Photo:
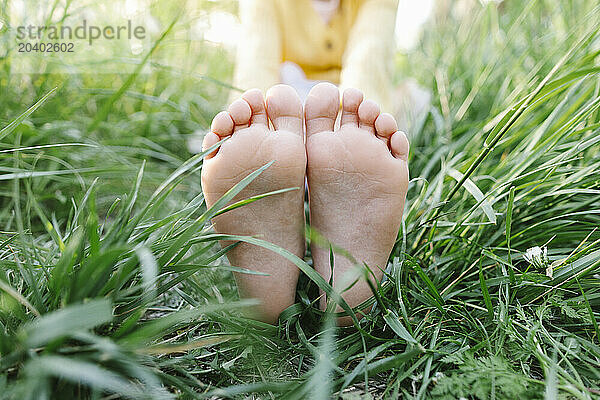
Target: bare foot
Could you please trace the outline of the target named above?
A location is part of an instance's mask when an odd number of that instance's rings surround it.
[[[215,153],[207,156],[202,169],[202,186],[207,205],[211,206],[227,191],[250,173],[271,161],[276,161],[235,197],[234,202],[256,195],[285,188],[296,187],[300,189],[267,197],[221,215],[212,220],[218,233],[254,236],[278,245],[302,258],[304,254],[304,181],[306,165],[306,155],[303,137],[302,105],[295,91],[290,86],[278,85],[271,88],[267,94],[266,107],[260,90],[251,90],[243,94],[242,98],[232,103],[227,111],[219,113],[213,120],[211,131],[205,138],[203,148],[208,148],[224,138],[228,138]],[[245,243],[241,243],[227,254],[232,265],[270,274],[270,276],[251,275],[236,273],[235,277],[241,297],[260,299],[261,303],[254,316],[266,322],[274,323],[282,311],[294,302],[295,292],[299,271],[295,265],[269,250]],[[275,129],[269,127],[269,118]]]
[[[305,118],[307,138],[308,179],[311,226],[333,244],[346,250],[360,263],[365,262],[375,273],[377,280],[381,279],[400,227],[408,183],[408,173],[407,158],[409,147],[408,141],[404,133],[398,131],[396,122],[390,114],[381,114],[378,105],[369,100],[363,101],[363,94],[354,88],[344,91],[340,129],[333,130],[339,107],[339,93],[336,87],[327,83],[321,83],[311,90],[305,105]],[[342,292],[356,277],[354,266],[346,257],[336,254],[334,258],[333,282],[336,289]],[[371,291],[364,279],[360,279],[352,288],[341,295],[351,307],[355,307],[371,296]],[[311,249],[316,270],[328,281],[331,276],[329,249],[313,245]],[[345,325],[352,323],[349,316],[338,319],[338,324]],[[326,305],[322,298],[321,307]]]

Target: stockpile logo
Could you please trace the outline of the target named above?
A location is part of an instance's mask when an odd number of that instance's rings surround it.
[[[35,1],[36,6],[28,8],[29,0],[13,1],[9,4],[8,14],[2,19],[2,41],[3,53],[10,53],[11,70],[15,73],[77,73],[86,72],[97,73],[132,72],[138,67],[151,47],[150,33],[146,27],[147,15],[144,1],[118,1],[97,3],[93,2],[77,2],[78,8],[74,11],[67,8],[71,3],[67,1],[63,9],[55,7],[48,12]]]

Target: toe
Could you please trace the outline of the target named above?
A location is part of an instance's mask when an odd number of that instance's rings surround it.
[[[390,143],[390,147],[392,151],[392,155],[396,158],[401,159],[407,162],[409,150],[409,143],[407,138],[403,131],[397,131],[391,136]]]
[[[383,140],[387,143],[389,143],[389,139],[398,129],[397,123],[392,115],[387,113],[383,113],[378,116],[374,124],[376,132],[377,137]]]
[[[219,136],[213,132],[208,132],[204,137],[202,145],[202,150],[203,152],[207,150],[211,147],[213,146],[221,140]],[[217,154],[218,149],[216,149],[212,151],[212,152],[205,155],[205,159],[209,159],[213,157]]]
[[[380,113],[379,106],[374,102],[370,100],[364,100],[358,108],[359,124],[360,128],[375,134],[375,128],[374,124],[376,120]]]
[[[231,117],[230,113],[226,111],[222,111],[214,117],[211,126],[211,131],[206,134],[203,140],[202,151],[205,151],[214,145],[222,139],[232,134],[234,129],[234,122]],[[217,154],[218,148],[205,156],[206,160],[213,157]]]
[[[339,109],[339,91],[337,87],[330,83],[318,83],[314,88],[312,88],[305,102],[305,117],[307,137],[315,133],[326,131],[333,131],[336,119]]]
[[[223,138],[232,134],[234,127],[234,122],[229,112],[226,111],[222,111],[215,116],[212,122],[211,127],[211,132],[217,135],[218,137]]]
[[[246,101],[250,107],[251,113],[250,124],[260,124],[268,126],[268,122],[267,113],[264,100],[262,93],[259,89],[253,89],[248,91],[247,91],[242,95],[242,99]]]
[[[358,90],[353,88],[349,88],[344,91],[343,95],[342,106],[341,125],[349,125],[353,126],[358,127],[359,123],[358,113],[358,109],[363,99],[363,93]]]
[[[267,91],[266,100],[267,113],[275,129],[289,131],[297,134],[303,137],[302,114],[302,103],[296,91],[290,86],[281,84],[272,87]]]
[[[252,111],[249,104],[243,99],[238,99],[229,106],[228,111],[234,123],[234,132],[240,129],[248,127],[249,125],[252,114]]]

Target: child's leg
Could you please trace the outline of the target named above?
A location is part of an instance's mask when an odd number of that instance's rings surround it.
[[[248,91],[225,112],[218,114],[213,121],[211,132],[206,136],[203,148],[208,148],[223,138],[228,138],[215,153],[207,157],[202,168],[202,186],[207,205],[211,206],[224,194],[247,175],[271,161],[276,161],[241,192],[234,201],[276,190],[295,187],[300,189],[267,197],[216,217],[213,221],[216,231],[220,233],[254,236],[280,246],[302,258],[304,254],[304,184],[306,164],[306,156],[303,138],[302,106],[296,92],[288,86],[279,85],[268,90],[266,104],[259,90]],[[270,274],[270,276],[251,275],[239,273],[235,274],[241,297],[260,299],[261,303],[254,316],[266,322],[275,323],[282,310],[293,304],[299,271],[295,265],[271,251],[255,245],[241,243],[227,254],[231,265]],[[270,119],[275,129],[268,128]]]

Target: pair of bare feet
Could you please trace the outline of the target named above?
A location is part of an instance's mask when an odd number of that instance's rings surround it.
[[[359,262],[365,262],[380,280],[399,231],[408,182],[407,158],[409,146],[406,136],[397,130],[396,122],[390,114],[381,114],[377,103],[363,99],[362,93],[355,89],[347,89],[343,95],[340,128],[334,128],[339,109],[339,90],[333,85],[321,82],[311,90],[304,107],[292,87],[281,85],[274,86],[267,93],[265,102],[260,90],[249,90],[213,119],[211,131],[205,138],[202,148],[207,149],[223,138],[228,138],[215,152],[206,156],[202,171],[202,186],[207,205],[211,206],[224,194],[247,175],[273,160],[273,164],[246,187],[233,201],[281,189],[296,187],[300,189],[267,197],[214,218],[215,229],[221,233],[254,236],[275,244],[302,258],[305,250],[304,225],[304,198],[305,176],[308,182],[311,226],[333,244],[346,250]],[[266,322],[274,323],[282,311],[294,302],[299,270],[293,263],[262,247],[241,243],[227,254],[232,265],[270,274],[270,276],[235,274],[241,297],[260,299],[256,317]],[[354,265],[347,257],[336,254],[334,258],[333,287],[342,292],[349,282],[346,274],[355,270]],[[331,275],[329,247],[323,248],[313,243],[311,249],[315,269],[329,282]],[[341,295],[351,307],[357,306],[371,295],[368,284],[362,279]],[[338,320],[340,324],[348,324],[352,319],[345,317]]]

